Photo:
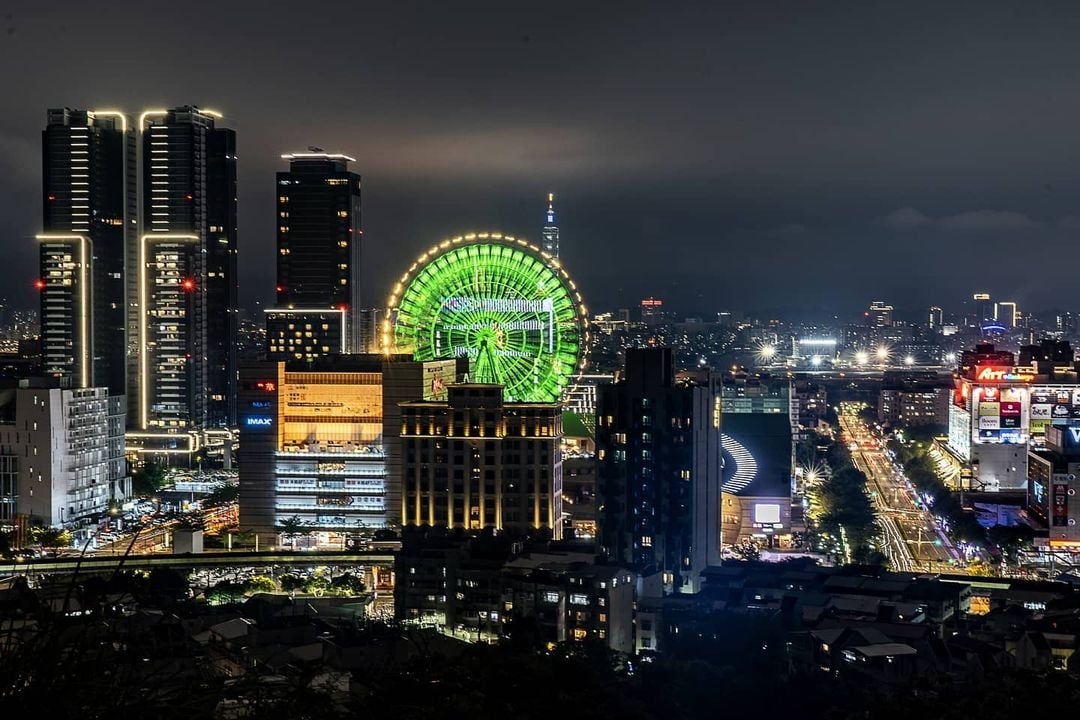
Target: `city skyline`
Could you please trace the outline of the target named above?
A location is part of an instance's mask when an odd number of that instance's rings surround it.
[[[545,195],[558,195],[564,257],[595,307],[620,307],[652,294],[676,308],[817,309],[831,314],[908,291],[915,306],[948,305],[952,299],[929,295],[960,267],[969,268],[978,285],[1030,308],[1054,306],[1054,288],[1066,282],[1077,229],[1072,131],[1080,107],[1066,75],[1053,69],[1075,65],[1077,50],[1062,39],[1079,20],[1075,12],[1012,11],[1003,6],[869,8],[805,16],[793,5],[628,10],[616,26],[603,8],[562,7],[510,12],[497,7],[349,10],[319,5],[261,18],[221,7],[214,30],[199,42],[225,50],[164,74],[169,62],[128,63],[189,33],[199,13],[160,16],[132,5],[122,27],[103,24],[80,6],[23,10],[4,20],[0,57],[11,65],[35,65],[33,85],[15,85],[0,117],[0,221],[7,229],[13,256],[3,279],[31,304],[40,167],[37,137],[46,107],[131,107],[200,103],[221,109],[239,133],[241,305],[272,299],[273,179],[281,152],[315,143],[353,154],[366,185],[365,306],[381,306],[399,269],[432,243],[459,232],[494,227],[540,242]],[[1063,255],[1037,282],[1017,275],[1002,258],[1033,242]],[[292,31],[307,16],[326,17],[354,32],[354,43],[328,44]],[[94,74],[67,74],[65,55],[38,57],[36,46],[60,41],[70,53],[96,54]],[[798,266],[757,265],[755,251],[765,243],[776,257],[801,254]],[[310,71],[324,65],[353,67],[353,76],[320,78]],[[905,271],[879,277],[874,260]],[[1001,47],[1025,59],[1002,66]],[[726,29],[706,43],[700,33],[712,26]],[[964,52],[952,51],[957,36],[964,38]],[[1038,121],[1024,107],[1039,107]]]

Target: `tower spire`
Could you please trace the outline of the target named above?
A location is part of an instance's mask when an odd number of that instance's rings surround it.
[[[542,232],[543,242],[543,249],[556,260],[559,256],[559,231],[556,225],[554,206],[555,194],[548,192],[548,206],[546,214],[546,222]]]

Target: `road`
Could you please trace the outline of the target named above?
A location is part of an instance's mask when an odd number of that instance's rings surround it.
[[[112,572],[121,567],[131,569],[173,568],[186,570],[204,568],[286,566],[291,567],[344,566],[379,566],[392,569],[395,557],[392,551],[370,550],[347,552],[299,552],[281,551],[259,552],[246,551],[175,555],[157,553],[123,556],[112,556],[97,554],[77,557],[41,558],[16,561],[0,561],[0,578],[27,575],[69,574],[76,572]]]
[[[111,543],[103,544],[96,551],[101,554],[123,554],[130,549],[130,553],[139,555],[156,552],[171,552],[171,539],[180,522],[174,520],[169,520],[153,526],[142,528],[136,533],[128,534]],[[216,533],[226,528],[235,526],[237,519],[237,510],[235,502],[207,509],[202,512],[205,531],[210,534]]]
[[[894,569],[901,571],[924,571],[937,572],[956,571],[956,564],[951,564],[961,556],[937,525],[932,514],[923,508],[918,501],[914,489],[886,454],[879,438],[874,435],[857,413],[856,406],[849,405],[841,408],[840,421],[843,441],[849,446],[855,466],[866,474],[882,533],[884,550]]]

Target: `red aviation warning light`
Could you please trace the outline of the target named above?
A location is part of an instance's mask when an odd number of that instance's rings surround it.
[[[33,283],[36,290],[40,291],[44,290],[46,286],[46,282],[42,279],[38,278]]]
[[[192,278],[183,278],[180,283],[182,288],[185,292],[191,292],[195,290],[196,286],[195,280]]]

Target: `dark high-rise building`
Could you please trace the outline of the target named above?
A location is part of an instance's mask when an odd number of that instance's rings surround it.
[[[277,173],[277,268],[276,309],[268,319],[268,353],[271,358],[298,359],[329,353],[367,351],[361,344],[360,266],[361,240],[361,176],[348,170],[348,163],[355,160],[347,155],[326,153],[317,148],[310,148],[308,152],[283,155],[290,163],[289,171]],[[288,326],[313,325],[306,332],[318,332],[326,322],[325,313],[331,310],[343,311],[344,327],[321,330],[321,337],[290,334]],[[306,319],[304,311],[315,312],[315,320]],[[304,343],[304,338],[321,339],[319,343]]]
[[[43,173],[43,231],[38,237],[40,248],[41,335],[43,371],[49,375],[69,378],[75,387],[107,386],[110,395],[119,396],[126,392],[126,326],[125,255],[136,239],[135,141],[125,116],[115,111],[93,111],[50,108],[42,135]]]
[[[974,312],[973,317],[975,325],[988,321],[995,321],[995,306],[989,293],[973,293],[973,304]]]
[[[140,119],[142,138],[142,224],[137,264],[139,276],[136,304],[141,313],[136,344],[140,352],[139,425],[145,429],[176,430],[236,425],[236,337],[238,320],[236,261],[236,158],[234,130],[216,127],[220,114],[193,106],[183,106],[171,110],[145,112]]]
[[[701,570],[720,561],[721,447],[720,424],[721,404],[719,381],[710,376],[698,384],[676,382],[671,348],[627,349],[625,371],[616,383],[599,387],[596,433],[597,457],[598,517],[601,541],[614,560],[662,571],[666,588],[678,592],[697,592]]]
[[[543,250],[558,260],[560,251],[559,229],[556,224],[555,213],[553,206],[554,200],[554,194],[549,192],[548,199],[548,208],[546,214],[546,221],[542,231],[542,240]]]

